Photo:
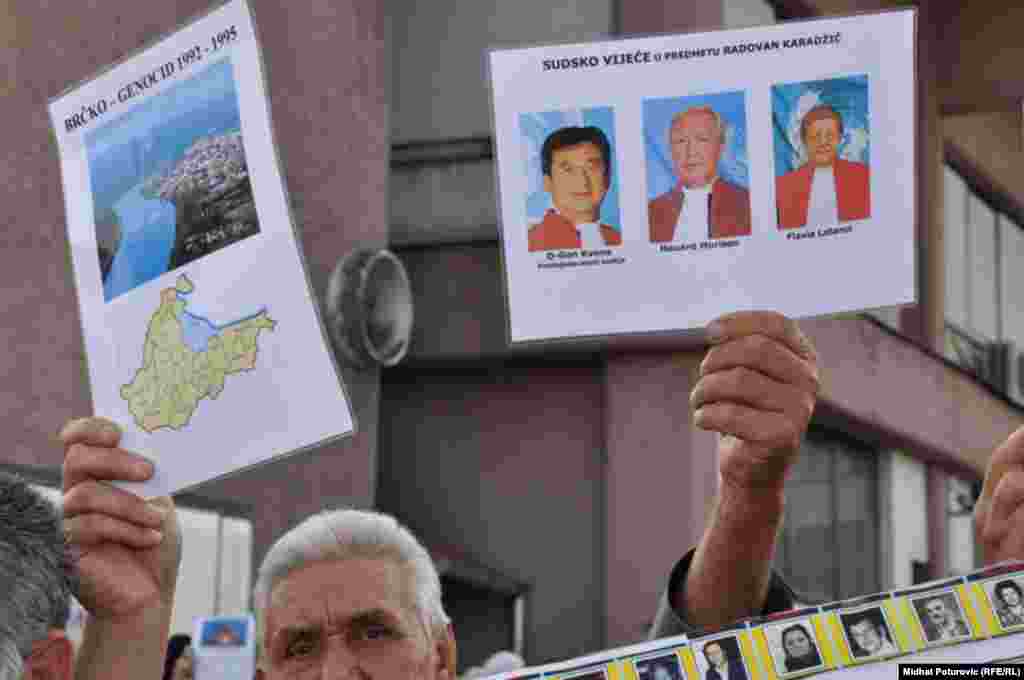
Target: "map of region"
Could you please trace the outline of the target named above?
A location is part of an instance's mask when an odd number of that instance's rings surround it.
[[[182,429],[187,425],[201,400],[205,398],[216,399],[224,389],[226,376],[255,368],[258,354],[257,338],[262,330],[274,330],[276,323],[264,310],[240,320],[220,326],[188,312],[186,297],[194,291],[194,285],[183,273],[177,280],[175,287],[161,290],[160,304],[149,323],[143,351],[143,363],[131,382],[121,387],[120,394],[126,401],[137,425],[148,433],[161,428]]]

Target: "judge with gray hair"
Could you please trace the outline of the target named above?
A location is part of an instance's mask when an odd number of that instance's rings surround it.
[[[62,536],[57,508],[24,481],[8,474],[0,473],[0,680],[42,677],[59,679],[70,678],[73,656],[72,646],[64,631],[68,619],[72,586],[71,561]]]

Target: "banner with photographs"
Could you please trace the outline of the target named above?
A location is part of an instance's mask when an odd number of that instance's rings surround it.
[[[287,453],[351,433],[355,429],[351,410],[310,288],[274,145],[263,67],[251,10],[244,0],[230,0],[50,101],[49,109],[60,157],[68,233],[94,409],[123,426],[122,445],[155,461],[156,477],[136,490],[148,495],[168,494]]]
[[[915,301],[915,10],[906,9],[745,29],[535,47],[495,49],[489,53],[509,342],[522,343],[610,335],[676,332],[697,328],[727,311],[762,308],[802,317],[905,304]]]
[[[1024,662],[1024,561],[983,569],[962,577],[937,581],[898,591],[872,595],[755,618],[694,638],[682,636],[611,650],[599,654],[495,676],[496,680],[787,680],[813,676],[825,678],[857,676],[882,679],[896,677],[898,663],[966,663],[989,664]]]

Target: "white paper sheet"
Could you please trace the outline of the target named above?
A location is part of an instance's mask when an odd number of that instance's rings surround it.
[[[915,301],[915,133],[914,10],[902,11],[791,23],[748,29],[491,51],[488,59],[492,86],[501,225],[511,343],[697,328],[724,312],[748,309],[776,309],[794,318],[903,304]],[[609,167],[584,167],[588,159],[573,157],[602,147],[600,140],[560,139],[550,155],[554,174],[544,174],[544,142],[564,128],[598,128],[610,146]],[[817,104],[830,106],[843,123],[835,141],[820,138],[835,118],[807,117],[809,137],[801,133],[803,119]],[[696,133],[713,110],[723,137],[716,146]],[[596,222],[601,227],[605,245],[590,246],[595,228],[580,225]],[[834,170],[830,179],[813,174],[816,167]]]
[[[146,495],[166,494],[354,431],[353,417],[309,287],[275,149],[261,59],[250,9],[243,0],[231,0],[49,103],[60,154],[69,238],[95,412],[119,423],[126,431],[121,445],[155,461],[156,477],[135,489]]]

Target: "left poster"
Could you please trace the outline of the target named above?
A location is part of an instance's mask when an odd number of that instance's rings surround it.
[[[121,446],[149,457],[156,465],[155,478],[135,489],[146,495],[170,493],[354,432],[355,422],[309,283],[274,144],[263,67],[250,7],[242,0],[231,0],[50,101],[49,107],[60,155],[69,241],[95,412],[118,422],[126,432]]]

